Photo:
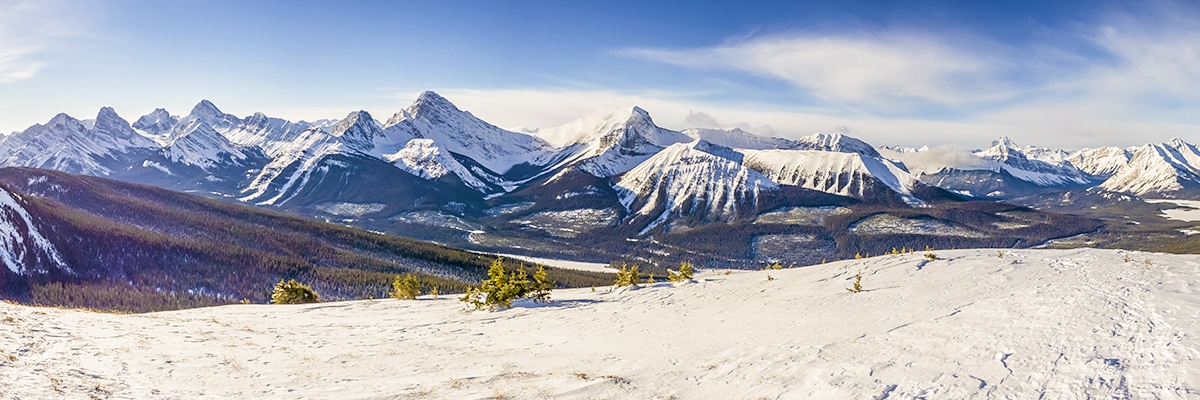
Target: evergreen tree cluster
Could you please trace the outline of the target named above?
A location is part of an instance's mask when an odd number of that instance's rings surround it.
[[[469,288],[464,296],[460,300],[479,310],[487,309],[492,310],[511,307],[513,299],[528,298],[538,302],[546,302],[550,300],[550,294],[555,284],[550,278],[543,266],[539,265],[531,281],[523,267],[511,272],[506,271],[503,259],[498,257],[492,264],[488,271],[488,278],[482,281],[478,288]]]

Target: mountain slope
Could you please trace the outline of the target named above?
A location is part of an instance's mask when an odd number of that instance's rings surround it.
[[[468,283],[483,277],[491,257],[427,243],[314,221],[140,185],[37,169],[0,168],[0,215],[5,223],[0,234],[9,234],[5,255],[23,262],[24,268],[0,268],[0,281],[5,282],[0,298],[29,302],[143,311],[166,305],[175,308],[235,302],[242,299],[264,303],[273,284],[282,278],[297,278],[310,284],[329,300],[385,296],[394,275],[409,272],[419,275],[426,286],[439,286],[444,292],[463,291]],[[555,270],[563,283],[598,284],[602,274],[582,275]],[[1,195],[11,193],[12,203]]]
[[[761,191],[778,191],[780,186],[761,174],[742,165],[743,155],[729,148],[712,144],[702,140],[689,143],[683,143],[670,146],[621,176],[614,186],[619,191],[621,203],[635,216],[645,216],[652,219],[644,229],[643,233],[666,222],[675,214],[691,215],[701,220],[729,222],[736,218],[756,215],[758,211],[758,197]]]
[[[868,157],[855,152],[843,152],[800,150],[762,150],[760,151],[746,151],[745,165],[763,174],[775,182],[782,184],[802,187],[837,195],[861,199],[884,195],[872,193],[876,181],[882,183],[897,194],[910,197],[917,180],[902,169],[888,161],[874,157]],[[915,202],[920,202],[915,198],[911,198]]]
[[[1180,139],[1176,138],[1167,143],[1145,145],[1134,152],[1128,163],[1118,168],[1114,174],[1099,186],[1104,189],[1116,192],[1130,193],[1140,196],[1162,196],[1172,198],[1200,198],[1200,151],[1195,146]]]

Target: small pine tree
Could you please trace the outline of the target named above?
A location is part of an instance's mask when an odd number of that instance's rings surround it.
[[[769,274],[767,274],[767,277],[768,281],[772,281],[776,279],[775,278]]]
[[[645,282],[649,285],[653,285],[656,282],[654,278],[654,273],[650,273],[648,276],[647,282]]]
[[[668,269],[668,280],[671,282],[683,282],[693,280],[693,269],[690,262],[684,260],[681,264],[678,272],[672,271]]]
[[[924,257],[932,261],[938,260],[938,256],[930,246],[926,246],[926,252],[924,255]]]
[[[539,265],[533,276],[533,282],[532,287],[527,296],[535,301],[544,303],[549,301],[551,292],[555,284],[549,277],[543,266]]]
[[[845,289],[851,293],[860,293],[862,290],[861,282],[862,278],[861,272],[855,275],[855,281],[852,288],[847,288]]]
[[[393,290],[389,294],[390,297],[403,300],[408,299],[415,299],[420,293],[420,285],[418,279],[412,274],[396,275],[392,284]]]
[[[781,264],[779,262],[773,263],[775,264],[770,265],[770,269],[777,270],[779,270],[783,268]]]
[[[285,281],[281,279],[274,287],[271,298],[272,303],[279,304],[293,304],[316,303],[320,302],[320,298],[318,294],[308,286],[298,282],[293,279]]]
[[[1004,253],[1001,249],[999,252],[998,250],[998,258],[1004,258]]]
[[[485,296],[481,289],[474,287],[468,287],[463,296],[459,300],[471,306],[478,311],[488,307],[487,303],[485,301]]]
[[[1131,262],[1132,259],[1128,253],[1125,253],[1124,256],[1124,262],[1127,263]]]
[[[636,286],[640,283],[640,279],[638,276],[638,266],[632,266],[627,269],[625,264],[618,272],[613,286]]]
[[[854,258],[856,259],[860,259],[864,258],[862,254],[858,252],[857,251]]]
[[[436,285],[430,289],[429,294],[433,299],[437,299],[439,296],[439,289]]]

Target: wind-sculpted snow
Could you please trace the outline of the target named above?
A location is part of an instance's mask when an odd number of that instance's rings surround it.
[[[71,271],[56,248],[39,230],[28,211],[20,204],[14,194],[4,189],[0,189],[0,261],[15,275],[26,275],[34,272],[46,273],[50,267],[70,272]]]
[[[758,399],[881,399],[1072,399],[1077,398],[1184,399],[1200,393],[1200,263],[1200,257],[1105,250],[985,250],[937,251],[936,262],[917,254],[865,258],[792,269],[757,271],[701,271],[693,282],[652,284],[636,289],[554,290],[550,304],[517,302],[512,309],[495,312],[467,312],[454,295],[405,301],[390,299],[302,305],[236,305],[147,314],[121,315],[0,303],[0,347],[7,357],[0,365],[0,391],[13,398],[287,398],[334,399],[353,398]],[[847,292],[861,274],[862,293]]]

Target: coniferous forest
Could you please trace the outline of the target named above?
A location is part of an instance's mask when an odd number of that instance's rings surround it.
[[[59,253],[65,265],[30,269],[24,275],[0,268],[0,298],[27,303],[138,312],[244,302],[266,303],[274,283],[282,279],[294,279],[309,284],[326,300],[386,298],[394,276],[409,273],[418,277],[424,292],[436,287],[442,293],[459,293],[485,277],[493,256],[332,224],[142,185],[51,171],[22,168],[0,168],[0,186],[14,194]],[[611,274],[549,268],[549,273],[560,287],[584,287],[611,282]],[[522,265],[509,261],[511,269]]]

